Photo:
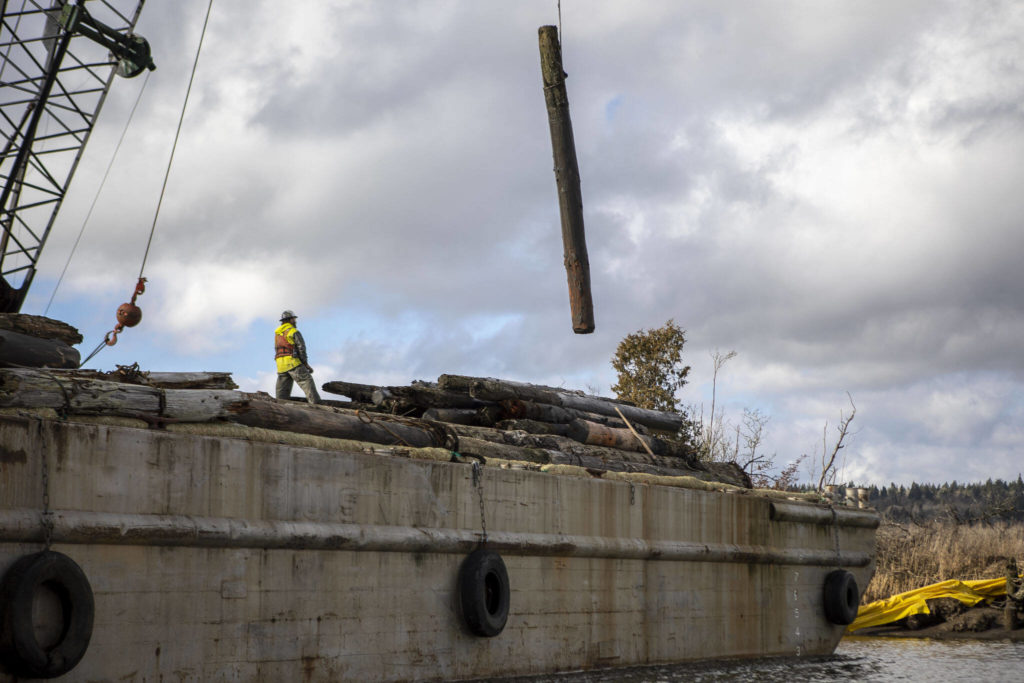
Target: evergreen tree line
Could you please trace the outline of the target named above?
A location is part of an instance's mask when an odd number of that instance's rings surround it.
[[[911,483],[909,487],[893,483],[880,487],[873,485],[867,488],[869,505],[879,511],[885,519],[897,522],[927,522],[937,520],[945,520],[960,523],[993,522],[998,520],[1024,522],[1024,481],[1019,474],[1016,480],[989,479],[983,483],[959,483],[955,481],[941,484]],[[852,482],[847,486],[854,487]]]

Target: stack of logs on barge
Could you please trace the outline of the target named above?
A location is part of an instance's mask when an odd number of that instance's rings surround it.
[[[325,392],[349,397],[351,406],[370,414],[384,414],[439,423],[457,436],[459,454],[464,456],[532,463],[539,465],[573,465],[586,468],[596,476],[605,471],[640,472],[669,476],[688,476],[746,487],[751,486],[746,474],[732,463],[701,463],[691,445],[674,438],[684,423],[680,414],[639,408],[621,400],[586,395],[582,392],[497,379],[444,374],[434,383],[417,381],[407,386],[382,387],[341,381],[326,382],[322,387]],[[343,402],[330,401],[331,406],[344,406]]]
[[[637,472],[667,476],[686,476],[750,488],[749,478],[733,463],[701,463],[690,444],[675,439],[683,418],[674,413],[643,409],[625,402],[564,389],[493,379],[444,374],[435,382],[416,381],[407,386],[377,386],[340,381],[323,383],[323,390],[350,400],[327,400],[317,407],[295,400],[281,402],[264,393],[239,392],[228,373],[142,372],[135,366],[120,366],[113,372],[75,369],[78,354],[65,343],[74,342],[63,328],[41,324],[55,322],[27,315],[0,320],[0,329],[23,326],[0,334],[0,409],[49,409],[62,417],[80,416],[130,418],[156,429],[184,423],[222,423],[388,446],[391,450],[432,448],[449,450],[456,461],[474,459],[494,464],[541,469],[565,464],[585,468],[593,477],[608,472]],[[47,353],[22,354],[24,337],[35,333]],[[66,339],[44,341],[38,329],[59,329]],[[26,319],[35,327],[24,328]]]

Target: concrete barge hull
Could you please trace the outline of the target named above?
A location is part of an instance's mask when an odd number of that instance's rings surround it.
[[[872,576],[875,514],[757,496],[527,471],[374,454],[115,426],[3,415],[0,423],[0,576],[19,558],[43,548],[44,479],[48,487],[52,548],[73,558],[87,575],[95,598],[95,619],[89,648],[79,664],[59,680],[381,680],[450,680],[723,658],[829,654],[845,628],[827,620],[822,600],[826,574],[840,567],[852,573],[862,590]],[[487,547],[501,554],[510,580],[510,610],[504,630],[495,637],[477,637],[464,625],[457,586],[460,563],[479,545],[486,525]],[[0,667],[0,682],[16,680]]]

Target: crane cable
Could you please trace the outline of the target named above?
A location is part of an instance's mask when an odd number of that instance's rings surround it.
[[[61,273],[55,286],[43,313],[44,317],[48,312],[60,287],[85,231],[94,210],[123,143],[137,108],[141,100],[150,76],[151,72],[147,70],[144,80],[110,160],[99,186],[74,243]]]
[[[557,0],[558,26],[558,35],[560,50],[563,45],[562,28],[562,19],[561,4],[561,0]]]
[[[142,313],[135,303],[138,296],[144,293],[146,280],[144,270],[154,235],[167,184],[187,107],[212,8],[213,0],[209,0],[183,104],[155,212],[145,251],[143,256],[138,279],[130,303],[122,304],[117,311],[118,324],[108,333],[92,353],[80,364],[80,368],[106,346],[116,345],[118,335],[126,327],[133,327],[141,321]]]

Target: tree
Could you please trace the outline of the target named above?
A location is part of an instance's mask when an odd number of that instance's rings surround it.
[[[827,437],[828,422],[826,421],[823,431],[823,448],[821,458],[821,467],[820,476],[817,487],[817,491],[823,491],[826,484],[835,484],[837,473],[836,457],[845,446],[844,442],[849,435],[850,425],[856,414],[856,408],[851,395],[847,393],[851,406],[851,412],[845,416],[841,410],[840,415],[840,420],[837,427],[838,437],[830,453]]]
[[[629,401],[639,407],[657,410],[678,411],[678,401],[675,396],[676,391],[686,384],[690,366],[683,366],[681,358],[682,350],[685,343],[685,332],[670,319],[660,328],[644,330],[628,335],[619,343],[611,364],[618,374],[618,381],[612,388],[618,398]]]
[[[709,422],[706,427],[702,425],[701,433],[702,449],[705,459],[713,460],[720,459],[725,461],[728,457],[719,457],[719,453],[724,453],[727,447],[724,443],[724,425],[723,418],[719,416],[717,426],[715,417],[717,393],[717,376],[724,364],[736,356],[737,352],[733,350],[723,354],[716,349],[712,356],[713,364],[712,387],[712,397]]]

